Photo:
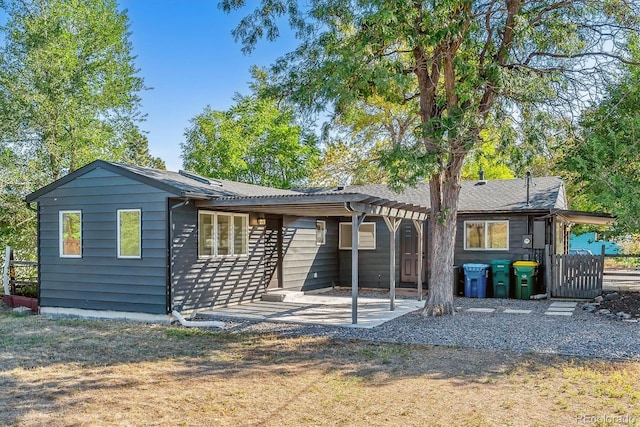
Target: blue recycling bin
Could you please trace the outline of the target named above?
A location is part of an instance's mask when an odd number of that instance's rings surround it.
[[[486,298],[486,294],[488,273],[490,266],[487,264],[479,264],[469,263],[463,265],[465,276],[465,297],[476,298]]]

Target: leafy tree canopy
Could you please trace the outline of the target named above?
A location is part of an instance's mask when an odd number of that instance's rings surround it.
[[[214,177],[280,188],[288,188],[306,183],[310,171],[316,164],[318,153],[313,135],[304,131],[296,122],[292,108],[280,104],[273,98],[260,95],[263,84],[260,70],[254,68],[253,73],[256,80],[251,95],[244,96],[236,94],[235,103],[228,111],[216,111],[209,107],[191,120],[191,126],[185,130],[186,141],[181,144],[184,167],[204,175]]]
[[[640,229],[640,159],[640,109],[640,70],[635,66],[628,68],[618,83],[609,87],[607,95],[599,104],[585,111],[579,120],[583,131],[574,138],[564,147],[561,165],[567,172],[570,189],[575,196],[575,208],[614,213],[618,220],[612,232],[618,234],[637,233]],[[634,57],[640,59],[637,37],[632,42]]]
[[[411,2],[322,0],[301,4],[294,0],[263,0],[240,23],[233,34],[249,52],[260,38],[277,39],[279,18],[286,15],[301,41],[296,49],[276,62],[272,68],[278,92],[294,102],[316,110],[330,108],[339,113],[374,96],[379,96],[387,102],[413,104],[419,124],[409,144],[393,146],[381,163],[388,172],[392,183],[412,183],[427,178],[430,182],[431,264],[429,297],[424,314],[434,315],[454,312],[451,284],[461,172],[468,155],[483,144],[481,135],[493,120],[499,122],[516,115],[527,105],[536,105],[543,110],[552,108],[569,111],[590,96],[598,96],[598,89],[620,62],[629,61],[623,45],[628,34],[638,30],[638,4],[622,0],[530,0],[491,0],[487,1],[453,0]],[[220,6],[227,12],[244,6],[245,0],[222,0]]]
[[[23,252],[20,256],[33,258],[35,254],[35,213],[27,209],[22,200],[26,194],[98,158],[163,166],[148,154],[147,139],[141,136],[137,126],[142,118],[139,112],[140,93],[144,88],[143,79],[137,75],[129,39],[129,23],[125,12],[119,11],[115,0],[5,0],[0,5],[7,18],[7,24],[0,28],[0,148],[2,167],[0,175],[0,230],[3,242]]]
[[[2,109],[0,119],[5,143],[39,161],[46,174],[44,181],[55,179],[96,158],[119,159],[122,153],[122,137],[140,117],[138,111],[140,99],[138,94],[143,88],[143,80],[137,76],[128,35],[128,20],[125,13],[119,11],[114,0],[6,1],[6,10],[9,20],[4,30],[5,42],[0,51],[0,77]]]

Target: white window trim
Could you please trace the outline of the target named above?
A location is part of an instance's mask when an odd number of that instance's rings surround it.
[[[142,214],[141,209],[118,209],[116,218],[117,228],[117,259],[142,259],[142,249]],[[130,256],[121,255],[121,244],[120,221],[120,214],[123,212],[139,212],[139,237],[138,235],[140,250],[140,255]]]
[[[250,229],[249,220],[249,215],[247,214],[202,210],[198,210],[197,235],[198,258],[208,259],[213,258],[227,258],[232,257],[237,258],[244,257],[248,257],[249,253],[249,233]],[[200,240],[201,236],[200,225],[200,217],[203,215],[210,215],[214,217],[213,224],[213,238],[212,255],[204,255],[200,254]],[[230,247],[231,254],[218,255],[218,215],[231,216]],[[244,217],[246,226],[247,237],[243,254],[234,254],[234,217]]]
[[[82,210],[59,210],[59,258],[82,258],[83,250],[82,239],[83,241],[83,231]],[[63,218],[64,214],[79,214],[80,218],[80,255],[68,254],[64,254],[64,247],[63,228],[64,230]]]
[[[366,224],[367,225],[371,224],[373,227],[373,247],[361,247],[360,242],[361,241],[360,236],[362,232],[361,228],[359,228],[358,233],[358,250],[376,250],[377,246],[377,227],[375,222],[364,222],[359,226],[361,227]],[[339,222],[339,250],[351,250],[353,246],[342,246],[343,224],[346,225],[352,226],[352,222]]]
[[[464,227],[463,231],[464,239],[464,251],[509,251],[510,231],[510,227],[509,220],[469,220],[464,222]],[[489,227],[487,225],[491,223],[506,223],[507,227],[507,238],[506,242],[507,244],[506,248],[487,248],[488,231]],[[485,224],[484,248],[469,248],[467,242],[467,223],[479,223],[481,222]]]
[[[326,225],[326,221],[322,220],[316,220],[316,246],[322,246],[326,244],[326,231],[327,233]],[[319,242],[317,238],[318,228],[319,223],[323,225],[322,232],[322,240]]]

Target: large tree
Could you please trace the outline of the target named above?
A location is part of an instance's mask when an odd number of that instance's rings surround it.
[[[293,109],[285,105],[281,105],[273,98],[260,95],[262,83],[256,81],[251,95],[244,96],[237,94],[234,105],[227,111],[213,110],[209,107],[192,119],[190,127],[185,130],[185,142],[181,144],[184,167],[207,176],[281,188],[286,188],[304,184],[318,157],[318,152],[315,142],[315,137],[296,122]],[[259,79],[260,70],[254,69],[254,76]]]
[[[562,148],[563,155],[560,162],[568,177],[570,191],[575,197],[575,207],[610,212],[616,215],[617,219],[613,232],[620,235],[640,232],[640,157],[640,71],[637,66],[627,68],[620,81],[609,87],[607,95],[600,103],[585,111],[580,119],[581,131]],[[634,57],[640,59],[640,52],[636,39],[633,44]]]
[[[403,147],[415,145],[415,128],[419,126],[419,119],[414,109],[415,105],[406,103],[400,104],[388,102],[375,96],[337,113],[323,126],[322,153],[318,166],[311,173],[310,182],[312,186],[326,186],[389,183],[393,174],[396,181],[400,178],[400,169],[394,174],[394,167],[398,168],[394,147]],[[480,134],[482,142],[466,157],[462,172],[462,178],[466,180],[476,180],[482,169],[487,179],[501,179],[512,178],[515,170],[527,169],[531,162],[531,154],[519,149],[527,143],[513,139],[514,129],[509,122],[500,124],[498,128],[483,130]]]
[[[115,0],[4,0],[0,4],[7,23],[0,30],[0,236],[2,243],[10,245],[19,251],[19,257],[33,259],[36,254],[36,214],[25,206],[23,199],[26,194],[97,158],[163,167],[162,162],[149,155],[147,139],[139,132],[139,92],[144,88],[142,78],[138,77],[132,54],[126,12],[119,11]]]
[[[462,167],[468,154],[481,143],[480,132],[510,115],[518,115],[520,105],[545,105],[570,108],[584,96],[596,95],[603,78],[624,55],[624,40],[628,32],[637,30],[637,3],[621,0],[501,0],[364,1],[322,0],[301,4],[294,0],[262,0],[258,6],[241,21],[233,35],[244,44],[245,51],[251,51],[261,37],[277,39],[279,18],[286,14],[301,41],[297,49],[278,60],[272,68],[281,92],[294,101],[316,109],[332,106],[337,112],[374,95],[393,102],[415,102],[419,125],[414,144],[394,147],[395,160],[387,164],[394,175],[409,183],[427,177],[430,182],[431,265],[429,294],[424,315],[437,315],[454,312],[452,287],[457,211]],[[244,0],[222,0],[221,7],[229,11],[244,6]]]
[[[9,19],[3,30],[3,44],[0,48],[0,129],[2,142],[14,151],[39,162],[42,175],[38,178],[46,182],[59,177],[98,157],[109,159],[120,159],[125,149],[124,137],[139,121],[139,92],[144,89],[142,78],[138,77],[132,54],[126,13],[119,11],[115,0],[10,0],[2,3]]]

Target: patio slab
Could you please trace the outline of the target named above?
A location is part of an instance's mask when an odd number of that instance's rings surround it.
[[[550,306],[551,307],[557,307],[574,308],[577,306],[577,302],[573,301],[553,301]]]
[[[557,307],[551,306],[546,310],[549,312],[574,312],[575,308],[576,307]]]
[[[472,307],[465,310],[467,312],[471,312],[488,313],[492,313],[496,311],[496,309],[494,308],[477,308]]]
[[[352,324],[351,297],[309,295],[297,294],[292,298],[287,298],[282,302],[259,301],[227,307],[198,312],[198,317],[215,318],[223,317],[278,322],[328,325],[355,328],[372,328],[400,316],[423,307],[424,301],[401,299],[395,300],[395,310],[390,312],[390,301],[386,299],[358,297],[357,314],[357,324]]]
[[[504,313],[511,314],[528,314],[532,313],[532,310],[516,309],[506,309],[502,312]]]

